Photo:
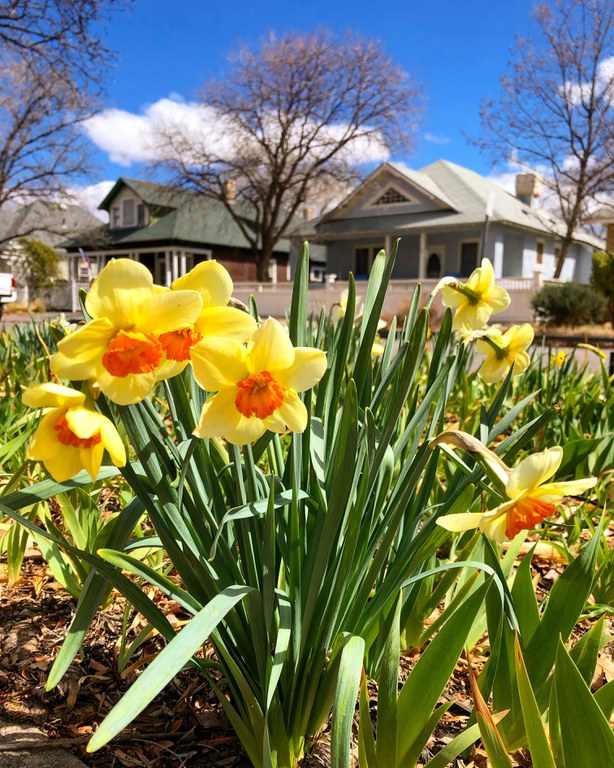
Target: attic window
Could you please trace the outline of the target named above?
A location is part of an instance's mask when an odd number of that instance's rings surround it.
[[[411,200],[395,189],[391,187],[380,197],[372,204],[376,206],[381,205],[390,205],[404,203],[410,203]]]

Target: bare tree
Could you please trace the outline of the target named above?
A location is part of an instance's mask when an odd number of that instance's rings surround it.
[[[38,62],[38,68],[44,67],[80,86],[90,90],[100,88],[105,71],[113,55],[100,36],[113,9],[125,6],[128,0],[0,0],[0,47],[4,53]]]
[[[11,200],[27,201],[36,198],[50,198],[59,194],[67,181],[76,179],[87,170],[87,155],[85,138],[79,124],[92,110],[89,96],[74,87],[62,77],[55,75],[44,67],[39,71],[35,64],[24,60],[10,60],[0,63],[0,209]]]
[[[67,182],[72,182],[88,173],[88,145],[80,124],[96,110],[103,85],[103,76],[112,54],[98,37],[113,8],[125,5],[125,0],[0,0],[0,209],[11,201],[28,202],[34,199],[49,199],[65,192]],[[16,235],[30,234],[24,230]]]
[[[517,38],[512,57],[510,72],[501,78],[501,93],[497,100],[483,102],[481,113],[483,132],[478,144],[493,154],[495,161],[511,160],[542,172],[545,184],[551,191],[560,219],[565,223],[554,277],[559,277],[575,230],[586,221],[591,207],[600,195],[612,192],[614,185],[614,5],[611,0],[552,0],[537,4],[533,13],[535,33],[527,39]]]
[[[348,33],[341,41],[327,31],[320,30],[312,34],[288,34],[278,38],[272,34],[256,49],[241,48],[231,60],[230,72],[224,81],[211,83],[200,97],[204,120],[217,126],[206,133],[191,126],[161,125],[159,152],[180,182],[222,202],[251,246],[257,268],[258,280],[267,281],[269,262],[276,246],[305,207],[314,189],[329,185],[343,185],[357,178],[356,166],[382,153],[408,147],[418,109],[418,91],[407,75],[385,55],[380,43]]]

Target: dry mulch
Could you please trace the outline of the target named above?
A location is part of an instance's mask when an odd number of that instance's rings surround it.
[[[0,714],[10,720],[34,724],[93,768],[107,768],[145,766],[204,768],[219,766],[231,768],[249,768],[250,764],[213,693],[196,671],[184,671],[163,691],[139,717],[108,746],[91,755],[84,750],[92,732],[128,687],[137,672],[150,661],[160,646],[155,638],[145,643],[121,675],[118,670],[117,654],[122,631],[124,603],[118,596],[107,610],[99,613],[87,636],[81,653],[57,688],[46,693],[44,683],[72,619],[76,603],[54,580],[43,561],[27,560],[20,582],[10,588],[4,584],[0,588]],[[0,580],[6,582],[5,567],[0,564]]]
[[[93,755],[86,753],[85,747],[92,732],[128,687],[136,674],[151,661],[160,646],[156,636],[145,642],[121,674],[118,670],[118,651],[124,616],[124,600],[117,596],[106,610],[99,613],[87,636],[83,649],[58,687],[49,693],[44,690],[47,675],[72,619],[76,603],[53,578],[44,561],[37,557],[26,559],[22,579],[10,589],[6,583],[6,566],[0,562],[0,715],[9,720],[33,724],[93,768],[139,767],[166,768],[207,768],[212,767],[247,768],[251,765],[211,689],[196,671],[183,671],[133,723],[107,746]],[[472,708],[467,662],[462,658],[444,695],[455,702],[438,727],[423,756],[425,762],[464,728]],[[563,563],[545,560],[537,562],[534,569],[540,595],[544,596],[562,570]],[[596,687],[614,677],[614,666],[610,655],[604,654],[595,683]],[[487,768],[485,753],[477,746],[468,763],[458,760],[454,767]],[[304,762],[313,766],[330,766],[325,734],[315,756]],[[179,623],[186,619],[170,601],[160,607]],[[401,678],[406,677],[416,659],[409,656],[403,660]],[[142,626],[137,614],[130,614],[132,636]],[[477,648],[471,661],[478,670],[485,660]],[[372,715],[376,713],[376,694],[371,690]],[[521,755],[517,755],[519,766],[532,765]]]

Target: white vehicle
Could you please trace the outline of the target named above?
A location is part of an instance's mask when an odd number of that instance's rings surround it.
[[[13,275],[9,273],[0,272],[0,317],[1,319],[4,309],[4,305],[10,303],[15,302],[16,298],[15,283]]]

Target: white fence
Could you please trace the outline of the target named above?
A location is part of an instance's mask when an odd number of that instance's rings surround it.
[[[289,313],[293,283],[234,283],[233,296],[247,304],[250,294],[254,296],[260,316],[284,317]],[[533,313],[530,303],[531,298],[542,285],[541,276],[533,278],[508,278],[498,279],[497,284],[503,286],[510,293],[511,303],[509,308],[496,316],[497,321],[507,323],[532,321]],[[404,316],[416,285],[421,282],[424,301],[437,284],[438,280],[391,280],[387,291],[382,314],[386,318],[390,318],[394,315]],[[324,306],[328,312],[339,301],[342,293],[349,285],[344,281],[322,283],[310,282],[308,297],[308,312],[318,314]],[[71,282],[64,285],[62,298],[58,287],[53,300],[48,305],[49,309],[79,310],[78,296],[80,287],[86,289],[90,286],[86,283]],[[364,299],[366,288],[366,281],[358,281],[356,285],[358,301]],[[438,295],[433,304],[434,314],[443,314],[443,307]]]
[[[246,304],[251,294],[254,296],[260,316],[284,317],[289,312],[292,289],[292,283],[265,284],[253,283],[235,283],[233,295]],[[497,280],[497,284],[506,288],[510,294],[511,303],[509,308],[496,316],[497,321],[508,323],[513,322],[530,322],[533,318],[533,311],[530,304],[531,299],[541,285],[540,279],[522,278],[506,278]],[[388,287],[382,313],[384,318],[405,314],[416,285],[421,281],[424,300],[437,285],[438,280],[392,280]],[[339,302],[342,293],[347,287],[347,281],[336,281],[332,283],[309,283],[308,311],[317,315],[323,306],[328,312],[333,305]],[[366,282],[356,282],[357,299],[363,300],[366,290]],[[433,312],[443,314],[443,307],[438,295],[433,304]]]

